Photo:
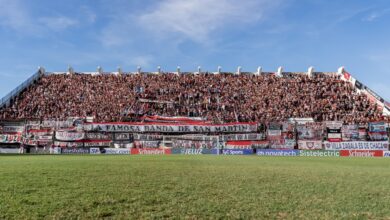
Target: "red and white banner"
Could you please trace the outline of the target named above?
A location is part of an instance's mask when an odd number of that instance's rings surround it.
[[[110,140],[84,140],[80,141],[77,141],[77,143],[83,143],[84,145],[84,147],[105,147],[110,146],[111,142]]]
[[[253,133],[251,134],[236,134],[220,135],[219,138],[220,141],[232,141],[237,140],[235,141],[246,140],[263,140],[265,139],[265,135],[262,133]]]
[[[85,139],[92,140],[110,140],[112,139],[112,135],[110,134],[104,133],[100,133],[95,132],[91,133],[85,133]]]
[[[134,141],[134,146],[138,148],[159,148],[162,142],[160,141]]]
[[[342,134],[340,133],[328,133],[328,141],[331,142],[341,142],[342,140]]]
[[[53,133],[51,129],[31,129],[27,131],[26,139],[25,137],[24,142],[24,144],[29,145],[46,145],[50,143],[52,141],[53,137]]]
[[[152,122],[171,123],[188,123],[192,124],[197,123],[204,123],[208,122],[201,118],[197,117],[169,117],[159,116],[155,115],[157,116],[146,116],[142,118],[144,121],[148,122]]]
[[[73,142],[66,142],[56,141],[52,144],[56,147],[65,148],[71,148],[76,147],[78,148],[83,147],[84,144],[83,143]]]
[[[7,143],[11,144],[16,143],[21,143],[22,141],[22,136],[19,134],[1,134],[0,137],[0,143]]]
[[[322,141],[317,141],[299,140],[298,143],[298,148],[302,150],[318,150],[322,149]]]
[[[196,149],[209,149],[214,148],[218,146],[218,143],[211,141],[206,141],[188,140],[181,140],[175,139],[173,140],[172,141],[172,148],[184,148],[189,149],[187,148]]]
[[[5,125],[7,126],[3,126],[3,133],[6,134],[20,134],[24,132],[25,127],[23,126],[9,126]]]
[[[152,134],[133,134],[134,141],[135,140],[139,140],[150,141],[163,140],[164,135]]]
[[[76,141],[84,139],[85,135],[84,132],[80,132],[66,131],[56,131],[55,136],[56,140],[63,141]]]
[[[261,141],[227,141],[225,145],[225,149],[251,149],[253,148],[258,144],[264,143]]]
[[[325,126],[329,129],[341,129],[343,125],[343,122],[339,121],[328,121],[324,122]]]

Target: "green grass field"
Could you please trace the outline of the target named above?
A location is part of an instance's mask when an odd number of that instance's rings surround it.
[[[262,219],[267,218],[278,219],[333,219],[337,218],[360,219],[390,219],[390,160],[383,158],[330,158],[227,156],[114,156],[0,156],[0,219],[77,219],[113,218],[128,219],[158,219],[162,218],[213,219],[229,218],[234,219]]]

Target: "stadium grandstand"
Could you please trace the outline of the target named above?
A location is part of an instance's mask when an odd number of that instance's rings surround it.
[[[282,121],[291,118],[312,118],[316,121],[342,121],[346,123],[367,123],[371,121],[388,120],[389,106],[381,97],[358,81],[342,68],[337,72],[315,72],[312,67],[306,72],[283,72],[282,67],[276,72],[262,72],[261,67],[255,72],[241,72],[240,66],[236,72],[222,72],[220,66],[217,72],[202,72],[199,67],[198,72],[181,72],[179,67],[176,72],[162,72],[160,68],[155,72],[141,72],[140,68],[134,73],[122,72],[119,68],[118,72],[106,73],[99,67],[97,72],[82,73],[74,72],[72,68],[65,72],[46,72],[41,67],[38,72],[5,98],[1,101],[0,118],[4,120],[27,119],[49,119],[62,120],[72,117],[92,117],[95,122],[139,121],[145,116],[151,116],[155,115],[172,117],[176,116],[191,117],[197,117],[215,123],[240,122],[263,122]]]
[[[307,72],[284,72],[281,66],[276,72],[263,72],[261,66],[254,72],[243,72],[240,67],[234,72],[225,72],[219,67],[217,72],[202,72],[200,66],[197,72],[181,72],[179,66],[176,72],[163,72],[159,67],[157,72],[142,72],[140,66],[136,72],[124,72],[119,68],[117,72],[105,72],[99,67],[97,72],[76,72],[70,67],[67,72],[47,72],[42,68],[19,87],[2,99],[0,111],[0,152],[31,151],[47,153],[55,148],[64,153],[92,153],[94,149],[98,151],[122,153],[131,150],[132,154],[155,153],[164,153],[167,149],[181,153],[183,149],[192,150],[198,154],[222,149],[229,150],[233,149],[248,150],[252,153],[258,149],[294,149],[307,150],[338,149],[342,147],[360,149],[363,145],[369,149],[388,150],[389,105],[379,95],[356,79],[341,66],[336,72],[315,72],[311,66]]]

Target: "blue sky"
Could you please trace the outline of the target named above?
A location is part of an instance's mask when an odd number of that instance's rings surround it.
[[[157,66],[161,66],[163,70],[172,71],[179,65],[183,71],[195,71],[198,66],[202,66],[202,70],[216,71],[218,64],[226,71],[234,71],[241,65],[244,71],[254,71],[261,65],[264,71],[276,71],[278,66],[283,66],[286,71],[306,71],[309,66],[314,66],[316,71],[336,71],[338,67],[343,66],[355,77],[390,101],[390,1],[386,0],[204,0],[71,0],[62,1],[41,0],[0,0],[0,96],[5,95],[37,70],[37,66],[44,66],[47,71],[65,71],[70,64],[77,71],[95,71],[98,64],[106,71],[115,71],[119,65],[125,71],[135,71],[139,64],[146,71],[155,71]]]

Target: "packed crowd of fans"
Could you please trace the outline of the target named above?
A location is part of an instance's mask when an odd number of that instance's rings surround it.
[[[156,75],[148,74],[100,74],[96,75],[80,74],[69,75],[65,74],[45,75],[33,85],[12,101],[11,107],[0,109],[0,119],[36,118],[60,120],[75,116],[79,117],[92,116],[98,122],[122,121],[128,118],[135,118],[147,115],[201,117],[207,120],[218,123],[227,122],[241,122],[254,121],[261,122],[280,121],[290,118],[304,118],[313,117],[316,121],[339,120],[349,123],[362,123],[383,119],[381,110],[374,104],[370,103],[366,96],[362,94],[358,94],[351,84],[340,80],[339,76],[319,73],[315,74],[310,78],[303,74],[284,74],[283,78],[271,74],[253,75],[245,74],[238,75],[226,74],[175,74],[169,73]]]

